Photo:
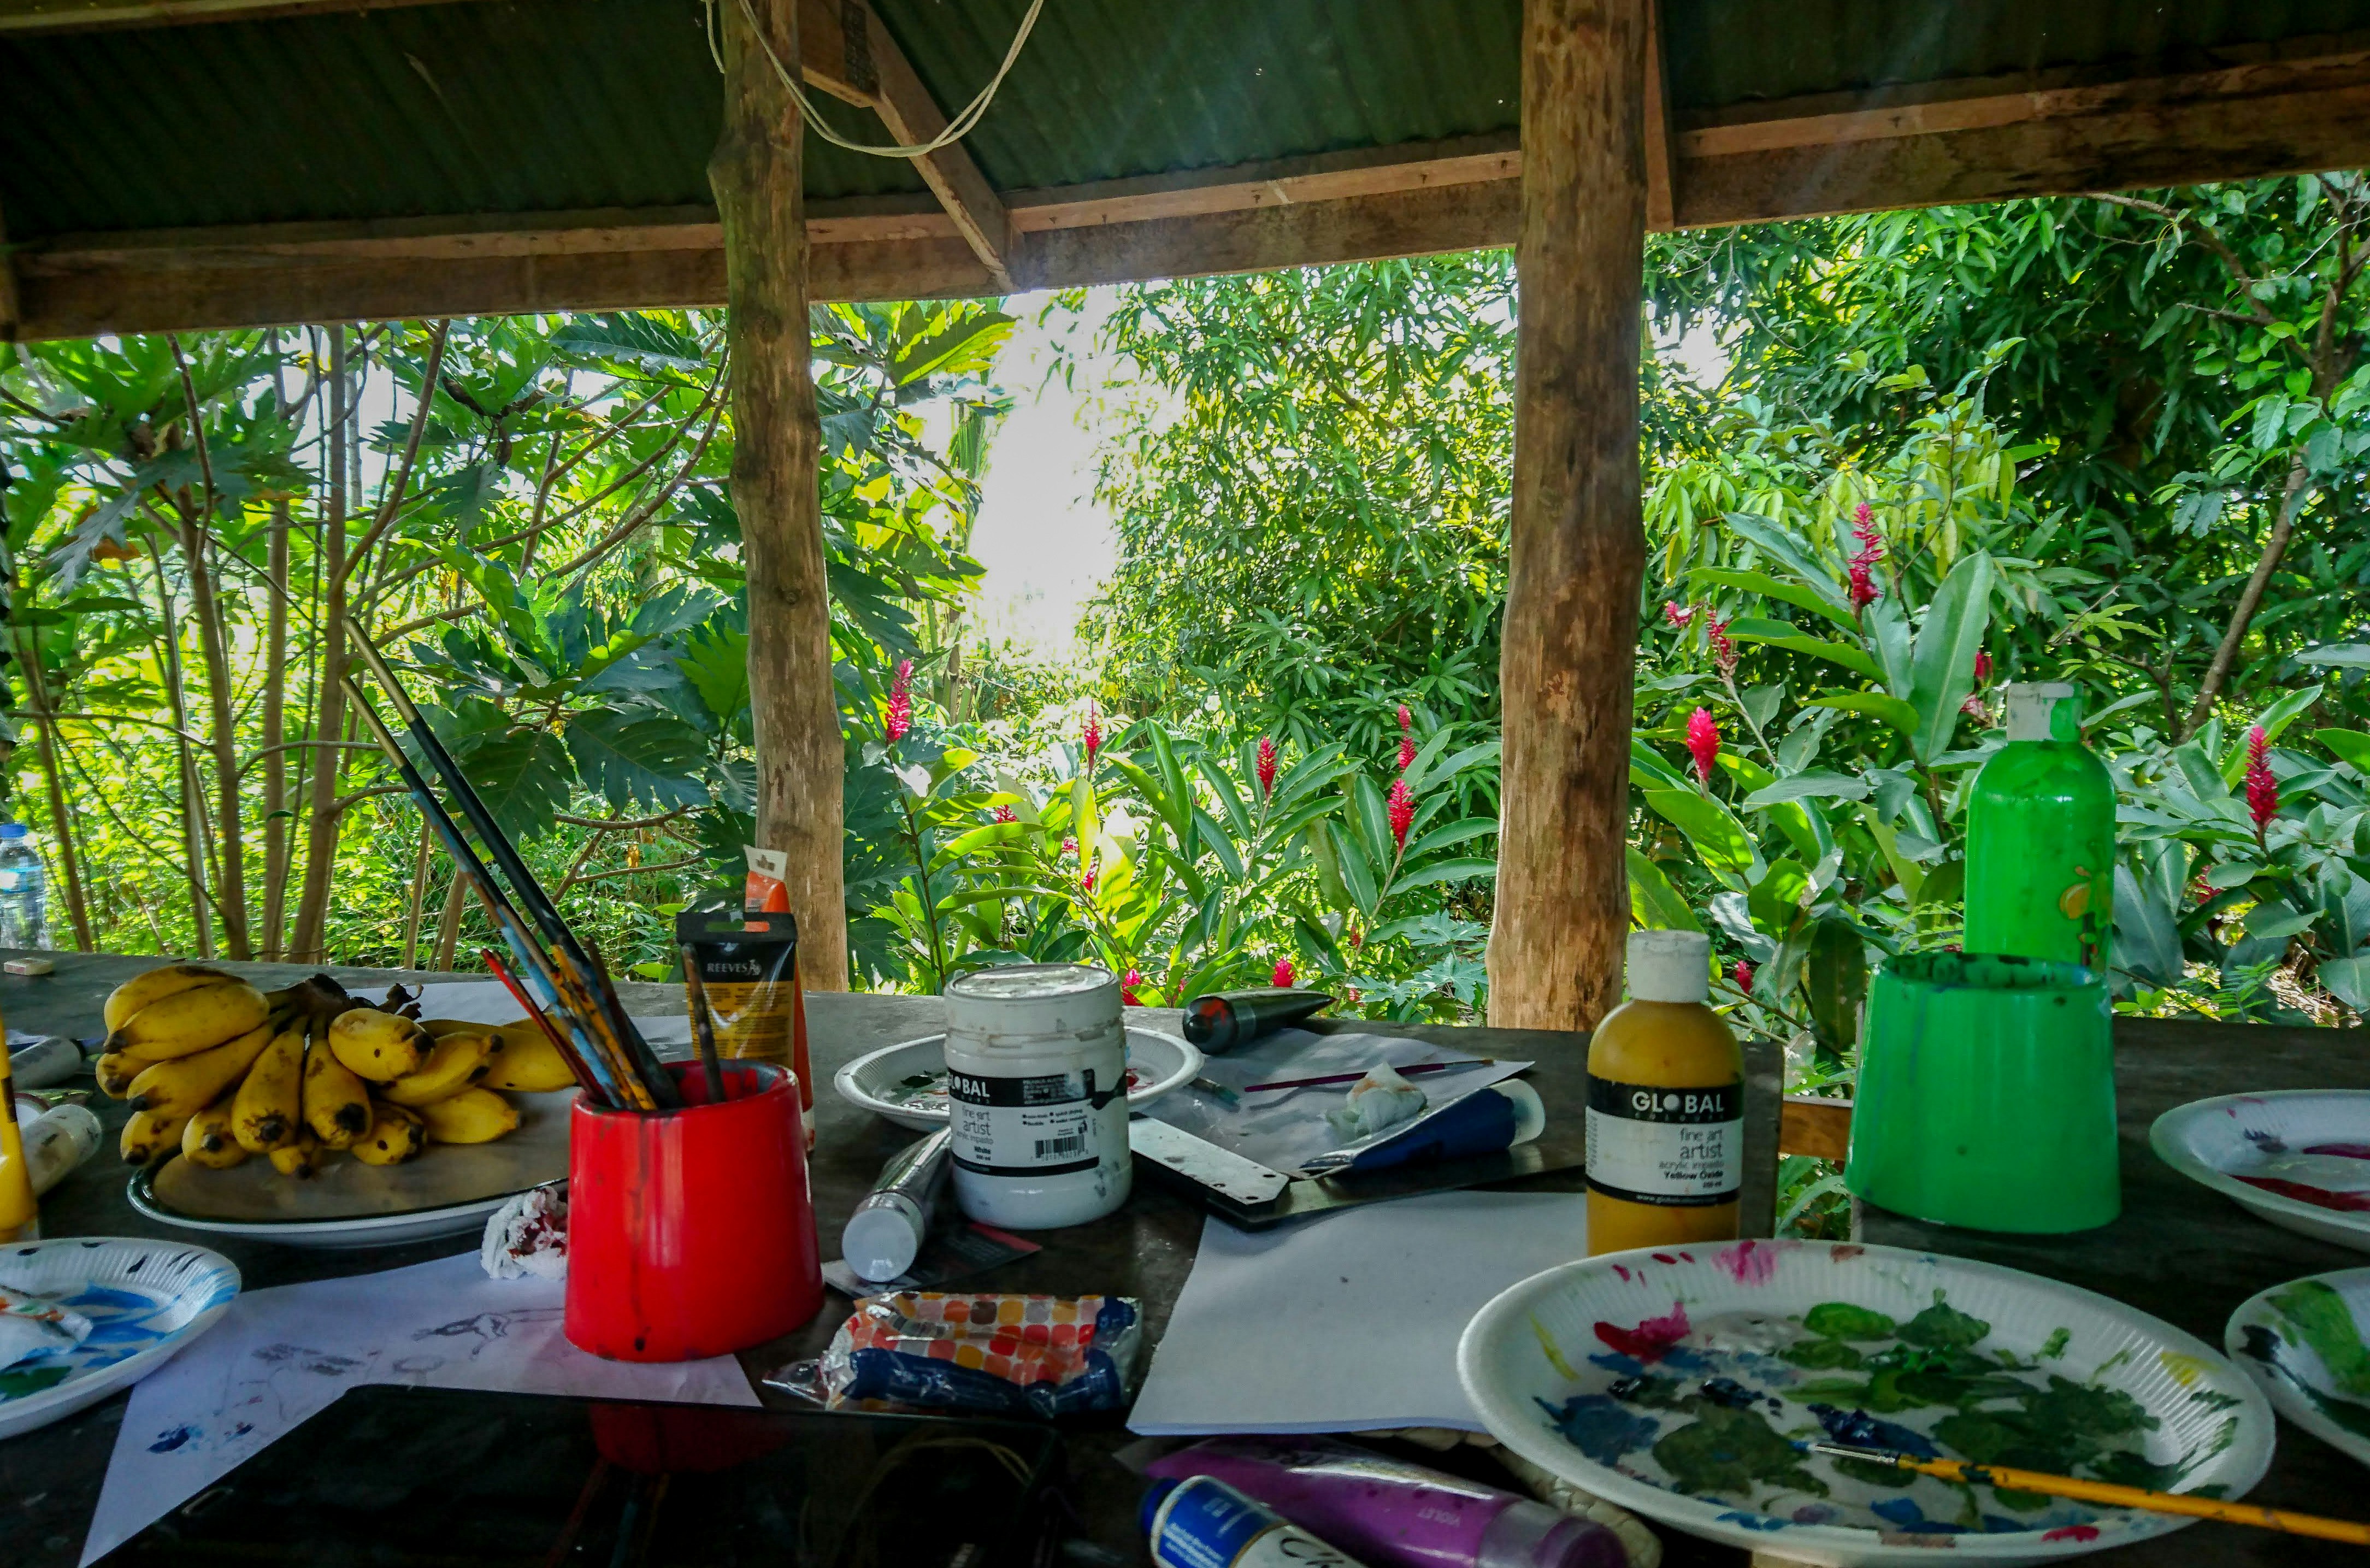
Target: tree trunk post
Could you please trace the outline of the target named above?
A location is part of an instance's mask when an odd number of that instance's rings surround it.
[[[1520,288],[1511,556],[1501,663],[1504,755],[1500,870],[1490,954],[1491,1024],[1503,1027],[1589,1029],[1619,1000],[1629,910],[1626,865],[1629,744],[1639,599],[1644,566],[1638,434],[1646,179],[1643,121],[1648,0],[1524,0],[1522,83],[1523,190],[1517,256]]]
[[[708,169],[724,229],[731,358],[730,375],[735,443],[731,477],[748,576],[750,684],[757,767],[757,842],[788,853],[788,896],[800,933],[801,979],[809,989],[845,990],[848,970],[843,871],[843,747],[832,674],[829,605],[820,515],[818,422],[811,363],[807,241],[802,198],[802,125],[776,65],[799,69],[795,0],[754,0],[762,43],[742,6],[727,1],[720,10],[726,89],[724,127]]]

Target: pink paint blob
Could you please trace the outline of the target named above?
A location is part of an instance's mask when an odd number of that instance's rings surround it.
[[[1629,1281],[1634,1277],[1625,1265],[1616,1264],[1613,1265],[1616,1274],[1625,1283]]]
[[[2260,1189],[2320,1207],[2344,1212],[2370,1212],[2370,1193],[2334,1192],[2311,1185],[2280,1179],[2239,1175],[2236,1179]]]
[[[1737,1284],[1754,1286],[1766,1286],[1774,1275],[1778,1252],[1776,1245],[1756,1239],[1748,1239],[1715,1256],[1716,1262]]]
[[[1647,1364],[1658,1361],[1691,1332],[1683,1303],[1674,1300],[1672,1312],[1662,1317],[1643,1319],[1631,1330],[1601,1320],[1594,1324],[1594,1332],[1600,1341],[1617,1353]]]
[[[2311,1155],[2326,1155],[2364,1159],[2370,1159],[2370,1144],[2339,1142],[2316,1145],[2307,1147],[2302,1152]]]
[[[2097,1539],[2100,1533],[2097,1528],[2089,1525],[2074,1525],[2054,1528],[2042,1534],[2042,1541],[2072,1540],[2086,1542]]]

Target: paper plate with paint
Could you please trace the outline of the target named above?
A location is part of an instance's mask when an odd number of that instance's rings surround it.
[[[1550,1269],[1501,1293],[1471,1320],[1458,1348],[1459,1378],[1481,1422],[1504,1445],[1581,1489],[1689,1533],[1788,1560],[1842,1568],[1969,1559],[1993,1563],[2039,1563],[2147,1539],[2195,1521],[1929,1479],[1893,1468],[1807,1455],[1794,1445],[1821,1440],[2226,1497],[2239,1497],[2260,1480],[2272,1454],[2273,1415],[2257,1387],[2205,1343],[2110,1298],[2011,1269],[1893,1249],[1803,1241],[1742,1241],[1674,1251],[1618,1253]]]
[[[834,1088],[844,1100],[901,1125],[926,1133],[946,1125],[949,1118],[947,1073],[944,1063],[944,1033],[937,1033],[885,1047],[846,1063],[834,1076]],[[1203,1068],[1202,1053],[1181,1038],[1165,1032],[1132,1025],[1125,1028],[1130,1105],[1138,1109],[1190,1080]]]
[[[2226,1195],[2277,1226],[2356,1250],[2370,1251],[2370,1090],[2291,1090],[2200,1100],[2164,1113],[2151,1126],[2150,1143],[2157,1155],[2176,1170]]]
[[[2358,1461],[2370,1466],[2370,1267],[2314,1275],[2272,1287],[2248,1300],[2231,1316],[2226,1332],[2226,1345],[2233,1360],[2255,1379],[2281,1415]]]
[[[218,1253],[182,1243],[145,1239],[69,1238],[13,1244],[0,1250],[0,1288],[62,1307],[78,1320],[78,1343],[17,1362],[0,1372],[0,1438],[32,1430],[86,1408],[151,1372],[216,1322],[239,1293],[242,1279],[236,1266]]]

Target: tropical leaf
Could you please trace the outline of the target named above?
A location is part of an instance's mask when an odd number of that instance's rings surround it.
[[[1974,689],[1973,669],[1989,626],[1989,604],[1994,571],[1989,556],[1976,551],[1960,559],[1937,590],[1916,640],[1910,702],[1916,714],[1916,726],[1909,732],[1913,755],[1928,765],[1948,751],[1965,701]]]
[[[546,730],[518,730],[485,738],[468,752],[464,770],[500,826],[513,840],[532,839],[551,829],[554,816],[567,805],[578,777],[566,744]]]
[[[1760,859],[1751,837],[1741,823],[1721,805],[1706,796],[1691,791],[1651,789],[1643,791],[1647,805],[1685,833],[1707,869],[1724,884],[1741,892],[1745,889]]]
[[[697,730],[674,716],[596,709],[572,714],[566,729],[566,745],[584,783],[620,813],[637,807],[652,812],[707,803],[709,797],[705,779],[706,741]]]

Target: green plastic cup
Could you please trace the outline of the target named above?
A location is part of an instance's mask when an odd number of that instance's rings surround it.
[[[1887,961],[1875,980],[1858,1073],[1845,1182],[1863,1201],[1925,1221],[1987,1231],[2051,1234],[2085,1230],[2111,1222],[2121,1211],[2111,1024],[2107,993],[2098,976],[2081,965],[2004,955],[1927,953]]]

